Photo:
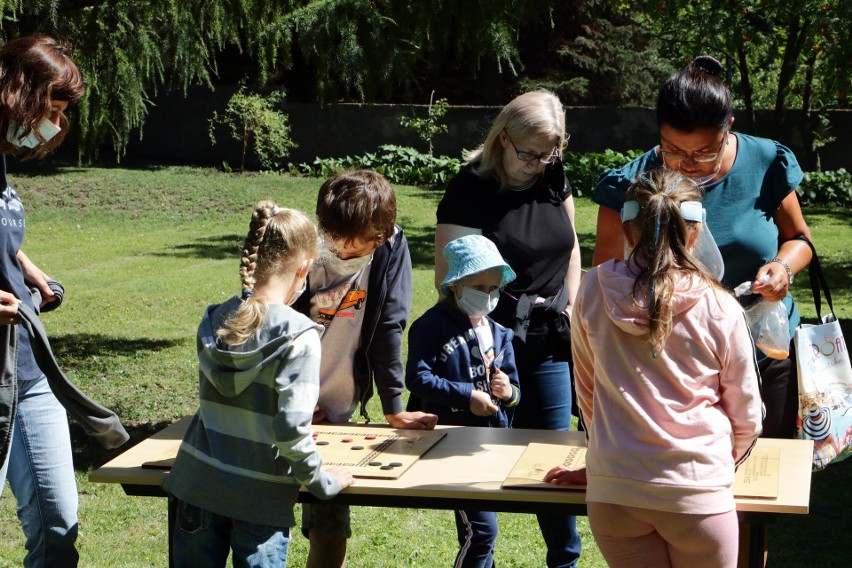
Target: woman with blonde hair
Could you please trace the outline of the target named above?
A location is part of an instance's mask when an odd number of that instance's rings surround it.
[[[567,430],[571,427],[570,331],[568,323],[580,279],[580,251],[574,224],[574,202],[561,160],[562,152],[567,140],[564,109],[554,94],[543,89],[522,94],[507,104],[496,117],[483,144],[468,156],[468,164],[450,182],[438,208],[435,244],[435,280],[437,288],[448,272],[443,250],[448,242],[466,235],[483,235],[495,243],[501,255],[518,275],[502,292],[491,318],[516,333],[513,341],[523,399],[515,411],[512,427]],[[537,515],[547,549],[547,567],[575,567],[580,553],[580,541],[575,529],[575,517],[566,515]]]

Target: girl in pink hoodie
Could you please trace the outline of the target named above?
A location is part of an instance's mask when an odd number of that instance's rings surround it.
[[[742,308],[692,253],[704,225],[700,189],[689,179],[667,170],[642,174],[629,189],[622,213],[623,233],[632,250],[625,261],[611,260],[587,272],[580,287],[572,319],[572,340],[577,398],[588,437],[586,477],[588,516],[597,544],[610,567],[736,567],[738,550],[738,525],[732,488],[736,466],[747,457],[761,431],[763,413],[754,349]],[[556,484],[577,483],[578,473],[555,467],[545,479]]]

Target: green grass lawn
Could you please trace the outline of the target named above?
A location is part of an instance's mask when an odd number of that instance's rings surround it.
[[[196,410],[195,330],[204,308],[239,292],[238,253],[254,203],[268,197],[280,204],[312,212],[321,180],[272,175],[232,175],[204,169],[172,167],[142,170],[63,168],[11,176],[29,212],[25,252],[48,274],[62,281],[67,290],[64,306],[43,318],[61,364],[73,381],[96,400],[117,411],[136,441],[174,420]],[[87,472],[117,453],[98,450],[96,442],[75,436],[80,497],[80,549],[83,567],[166,566],[166,508],[164,499],[126,497],[118,486],[88,483]],[[355,508],[349,565],[353,567],[449,566],[456,551],[452,513],[445,511]],[[818,557],[822,565],[836,566],[824,558],[842,558],[841,535],[849,533],[850,465],[843,463],[815,475],[811,516],[786,516],[771,531],[770,567],[796,566]],[[399,186],[399,220],[408,235],[415,270],[412,320],[435,302],[432,247],[438,191]],[[821,210],[806,212],[830,282],[837,316],[847,321],[852,315],[852,257],[847,249],[852,237],[848,211]],[[544,566],[544,548],[534,516],[500,514],[499,566]],[[0,499],[0,566],[21,565],[23,541],[14,511],[15,503],[7,487]],[[577,202],[578,227],[585,266],[590,263],[597,207],[585,198]],[[605,566],[592,540],[585,518],[578,523],[585,542],[581,567]],[[307,544],[297,529],[293,532],[290,566],[304,566]],[[805,318],[814,316],[804,276],[797,278],[798,295]],[[375,421],[382,417],[375,397],[368,410]]]

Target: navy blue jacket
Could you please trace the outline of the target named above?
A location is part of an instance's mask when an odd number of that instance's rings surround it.
[[[470,412],[470,399],[473,389],[489,392],[488,379],[490,373],[479,356],[478,340],[467,315],[449,305],[438,303],[427,311],[413,323],[409,332],[408,357],[406,368],[406,387],[421,399],[422,411],[439,415],[439,423],[456,425],[506,427],[510,426],[511,418],[503,401],[497,401],[501,411],[489,417],[476,416]],[[486,317],[491,329],[494,342],[495,362],[493,366],[507,374],[515,391],[514,402],[516,406],[520,396],[518,376],[512,344],[513,332]]]
[[[353,375],[360,397],[360,413],[369,422],[366,405],[374,393],[373,381],[380,397],[383,414],[397,414],[403,410],[404,374],[401,351],[403,334],[408,320],[412,297],[412,265],[406,237],[397,225],[394,235],[374,251],[369,275],[367,299],[359,346],[356,352],[353,367]],[[291,306],[302,314],[310,316],[310,297],[304,294]]]

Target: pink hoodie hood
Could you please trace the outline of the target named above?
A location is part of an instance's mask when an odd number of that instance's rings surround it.
[[[648,306],[649,300],[647,290],[640,290],[637,299],[633,299],[633,288],[636,277],[641,271],[634,262],[611,260],[597,267],[598,284],[601,290],[607,314],[614,324],[625,332],[636,336],[648,334],[649,318]],[[706,293],[709,285],[698,277],[693,275],[682,275],[676,285],[676,292],[672,297],[674,317],[693,308]]]

